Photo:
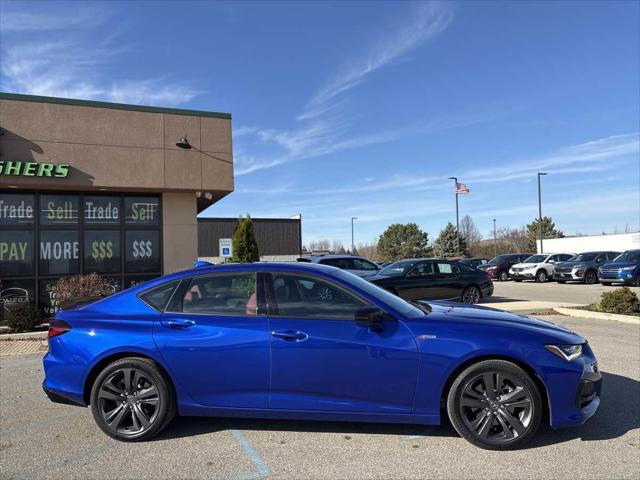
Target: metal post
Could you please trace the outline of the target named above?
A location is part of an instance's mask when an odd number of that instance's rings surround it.
[[[541,182],[540,177],[548,174],[543,172],[538,172],[537,175],[538,197],[539,215],[539,225],[540,247],[540,253],[544,253],[543,246],[543,233],[542,220],[541,197]]]
[[[458,196],[457,189],[458,181],[457,177],[449,177],[450,180],[451,178],[454,182],[455,188],[454,186],[456,209],[456,224],[457,246],[457,256],[461,255],[460,254],[460,244],[459,221],[459,211]]]
[[[352,217],[351,220],[351,234],[352,240],[351,244],[352,248],[351,249],[351,253],[353,254],[355,253],[354,234],[354,220],[358,219],[356,218],[358,217]]]
[[[497,256],[497,244],[496,225],[496,220],[494,217],[493,221],[494,239],[494,257]]]

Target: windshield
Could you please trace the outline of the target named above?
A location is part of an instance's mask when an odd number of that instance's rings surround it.
[[[633,251],[628,251],[623,253],[614,259],[614,262],[636,262],[640,261],[640,250],[631,250]]]
[[[493,265],[499,264],[507,262],[510,258],[510,255],[500,255],[495,257],[488,262],[488,264]]]
[[[540,263],[545,261],[547,257],[547,255],[533,255],[529,257],[522,263]]]
[[[582,253],[584,254],[579,254],[572,257],[567,261],[573,262],[588,261],[592,261],[596,259],[596,257],[600,254],[596,253]]]
[[[345,271],[341,270],[332,274],[341,279],[358,288],[368,294],[374,297],[395,310],[399,313],[409,318],[421,318],[425,316],[425,311],[409,303],[397,296],[360,277]]]
[[[393,263],[382,270],[380,272],[381,275],[390,276],[401,276],[414,266],[418,262],[415,260],[404,260]]]

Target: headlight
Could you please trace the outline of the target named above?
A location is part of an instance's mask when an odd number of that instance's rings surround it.
[[[571,361],[578,358],[582,355],[582,344],[578,345],[545,345],[545,348],[552,353],[567,361]]]
[[[536,267],[536,265],[532,265],[528,266],[525,266],[524,269],[532,269]]]
[[[626,267],[621,267],[621,270],[633,270],[637,267],[635,266],[624,266]]]

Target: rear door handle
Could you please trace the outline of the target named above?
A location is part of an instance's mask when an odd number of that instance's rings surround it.
[[[171,320],[161,321],[162,326],[173,329],[184,329],[192,327],[196,323],[192,320],[186,319],[175,319]]]
[[[273,331],[272,334],[273,337],[280,338],[287,341],[294,341],[299,342],[307,340],[309,338],[308,334],[300,331],[292,330],[284,330],[282,331]]]

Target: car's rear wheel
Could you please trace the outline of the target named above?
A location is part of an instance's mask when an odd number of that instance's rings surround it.
[[[505,450],[517,447],[528,441],[537,431],[543,415],[543,405],[537,386],[525,371],[513,363],[502,360],[486,360],[473,365],[464,370],[455,380],[450,389],[447,400],[447,409],[449,417],[456,431],[469,442],[481,448],[496,450]]]
[[[499,278],[499,281],[503,282],[508,280],[508,274],[505,270],[501,271],[498,278]]]
[[[547,282],[548,278],[547,274],[545,270],[542,270],[538,271],[535,278],[536,282],[540,283],[544,283]]]
[[[595,271],[591,270],[590,270],[586,272],[584,279],[584,283],[589,285],[597,283],[597,276]]]
[[[462,296],[462,303],[475,304],[479,302],[481,297],[481,293],[478,287],[474,286],[469,286],[464,289]]]
[[[176,414],[175,400],[169,381],[152,360],[133,357],[118,360],[105,367],[98,375],[92,387],[91,396],[91,410],[96,423],[108,435],[119,440],[128,441],[146,440],[154,436],[167,426]]]

